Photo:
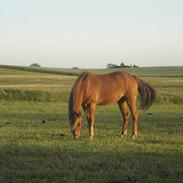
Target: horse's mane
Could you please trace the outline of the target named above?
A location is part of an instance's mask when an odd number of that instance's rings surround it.
[[[68,104],[69,122],[70,121],[71,123],[74,114],[77,114],[78,111],[75,111],[74,108],[75,106],[73,105],[76,105],[77,95],[79,94],[82,84],[83,81],[88,74],[88,72],[83,72],[76,80],[74,84],[70,93]]]

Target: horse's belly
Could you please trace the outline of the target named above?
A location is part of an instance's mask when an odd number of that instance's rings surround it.
[[[116,102],[122,98],[120,97],[124,96],[122,94],[118,95],[117,94],[113,94],[113,96],[109,96],[107,95],[99,98],[99,101],[98,99],[97,105],[105,105],[112,104]]]

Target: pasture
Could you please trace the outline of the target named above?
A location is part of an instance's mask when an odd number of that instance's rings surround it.
[[[124,139],[119,138],[122,122],[121,114],[116,104],[109,106],[101,107],[97,107],[95,128],[96,136],[93,141],[88,141],[88,131],[85,118],[83,117],[85,122],[81,138],[76,141],[72,139],[68,122],[67,107],[68,94],[76,78],[75,72],[82,72],[79,70],[70,70],[71,75],[65,75],[50,73],[29,72],[15,69],[1,68],[0,73],[0,168],[0,182],[83,182],[107,182],[111,183],[132,182],[181,182],[183,179],[183,91],[183,67],[180,67],[177,75],[177,68],[173,68],[168,71],[164,68],[165,75],[161,74],[160,69],[155,68],[148,77],[143,74],[141,78],[153,84],[157,91],[157,98],[155,104],[146,112],[140,111],[140,135],[138,139],[134,140],[130,139],[132,124],[130,119],[129,136]],[[97,70],[97,72],[106,72],[107,70]],[[144,68],[143,73],[149,73]]]

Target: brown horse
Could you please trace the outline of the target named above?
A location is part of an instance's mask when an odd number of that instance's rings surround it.
[[[152,104],[155,98],[155,92],[154,88],[144,81],[135,76],[131,75],[127,73],[120,72],[116,72],[102,75],[98,75],[88,72],[84,72],[77,78],[71,91],[69,100],[68,105],[69,119],[71,127],[71,131],[75,138],[79,138],[82,126],[81,109],[82,106],[85,113],[89,128],[89,134],[91,141],[94,136],[94,116],[96,105],[105,105],[117,102],[123,117],[124,122],[123,127],[121,133],[121,137],[127,136],[128,124],[128,119],[129,115],[128,108],[130,109],[133,119],[133,129],[132,138],[137,137],[138,133],[138,113],[136,103],[137,95],[139,91],[141,99],[141,108],[145,109],[149,108]]]

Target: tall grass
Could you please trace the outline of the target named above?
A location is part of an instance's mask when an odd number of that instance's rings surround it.
[[[20,100],[33,101],[52,102],[67,102],[70,90],[69,88],[61,91],[51,92],[52,91],[34,90],[28,90],[16,89],[8,88],[4,89],[0,88],[0,99],[7,100]],[[163,94],[157,93],[155,103],[162,104],[167,104],[171,103],[176,104],[183,104],[183,96],[179,96],[175,94]]]
[[[68,91],[56,92],[52,92],[37,90],[24,90],[14,89],[8,88],[10,89],[0,89],[0,99],[7,100],[18,100],[35,101],[53,102],[67,102],[68,100],[68,96],[69,92]]]
[[[42,74],[38,73],[13,70],[8,70],[0,69],[0,99],[9,100],[20,100],[35,101],[52,102],[67,102],[69,93],[74,82],[77,76],[69,76],[50,74],[45,74],[47,73]],[[148,82],[154,86],[156,90],[157,94],[156,99],[156,103],[163,104],[173,103],[176,104],[183,104],[183,77],[142,77],[140,78]]]

